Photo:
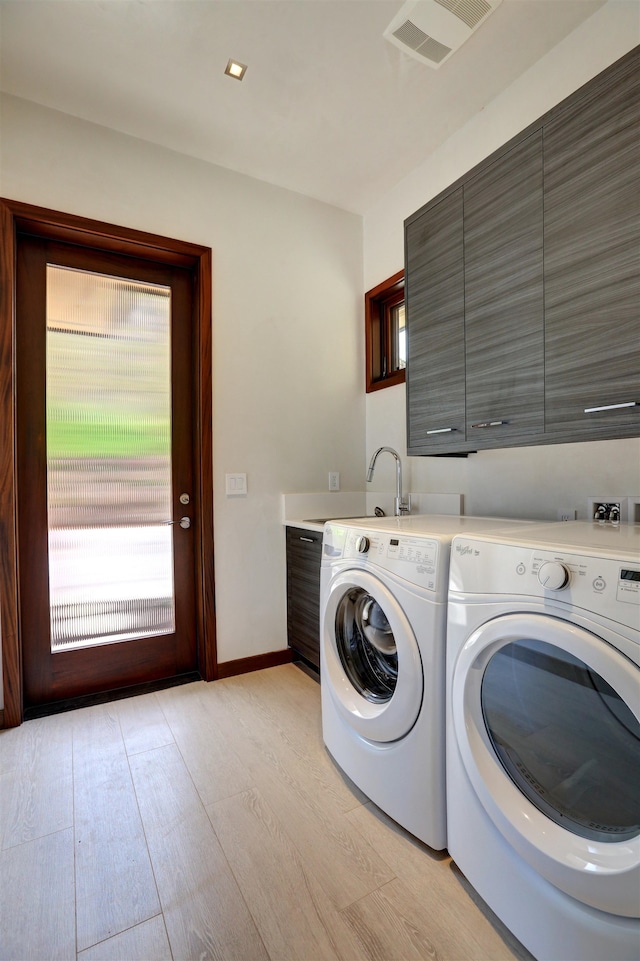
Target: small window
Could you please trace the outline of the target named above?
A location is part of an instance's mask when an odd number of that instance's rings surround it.
[[[404,287],[404,270],[399,272],[365,294],[366,352],[366,391],[369,392],[405,382],[406,354],[406,341]]]

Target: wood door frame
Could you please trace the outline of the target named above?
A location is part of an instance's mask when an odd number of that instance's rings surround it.
[[[15,342],[16,306],[16,263],[18,236],[24,234],[86,246],[188,268],[194,276],[194,460],[196,528],[196,617],[198,670],[205,681],[218,677],[214,584],[212,386],[212,260],[210,248],[6,199],[0,199],[0,631],[2,654],[5,727],[18,726],[23,720],[23,682],[19,603],[17,500]]]

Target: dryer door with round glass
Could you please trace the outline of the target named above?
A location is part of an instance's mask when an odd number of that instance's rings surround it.
[[[513,614],[495,618],[477,629],[466,642],[455,666],[451,696],[455,735],[467,773],[483,805],[507,840],[543,876],[573,897],[602,910],[629,917],[640,917],[640,772],[639,667],[616,649],[614,636],[604,639],[558,618],[532,614]]]
[[[422,704],[423,690],[422,665],[416,638],[398,600],[381,580],[365,571],[354,570],[342,573],[331,582],[324,610],[321,631],[324,659],[323,684],[327,685],[340,714],[357,732],[374,741],[389,742],[405,736],[415,724]]]

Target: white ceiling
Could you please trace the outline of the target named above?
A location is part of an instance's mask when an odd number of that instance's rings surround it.
[[[0,86],[4,91],[359,213],[363,212],[516,78],[604,4],[604,0],[506,0],[439,71],[417,62],[383,39],[383,32],[403,3],[398,0],[0,0]],[[242,83],[222,73],[230,57],[249,65]]]

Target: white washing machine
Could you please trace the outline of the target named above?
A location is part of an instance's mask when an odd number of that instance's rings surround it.
[[[404,828],[436,850],[446,847],[444,724],[445,638],[446,606],[450,543],[455,533],[521,525],[526,522],[438,515],[417,515],[327,523],[324,529],[321,575],[321,682],[323,740],[336,762],[364,794]]]
[[[525,531],[454,538],[452,547],[447,642],[447,804],[449,853],[479,894],[521,942],[541,961],[637,961],[640,953],[640,526],[572,522],[538,526]]]

